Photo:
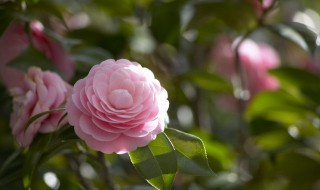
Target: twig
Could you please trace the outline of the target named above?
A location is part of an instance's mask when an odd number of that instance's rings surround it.
[[[102,168],[101,167],[102,171],[101,174],[104,180],[102,181],[104,181],[106,186],[108,190],[114,190],[116,189],[114,184],[111,178],[108,166],[108,163],[106,163],[106,160],[103,153],[99,151],[97,152],[97,156],[99,163],[100,163]]]

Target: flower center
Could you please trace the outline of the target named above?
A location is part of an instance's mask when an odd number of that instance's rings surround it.
[[[110,103],[117,109],[124,109],[129,107],[132,106],[133,102],[133,99],[131,95],[128,91],[129,90],[121,89],[115,89],[117,90],[113,90],[109,95],[109,99],[108,97]]]

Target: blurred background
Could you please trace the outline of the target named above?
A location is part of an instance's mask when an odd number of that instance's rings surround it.
[[[236,190],[240,189],[253,190],[320,190],[320,58],[318,33],[320,29],[320,1],[314,0],[123,0],[78,0],[74,1],[52,0],[0,0],[0,32],[2,41],[11,27],[14,22],[22,25],[26,34],[34,31],[44,45],[35,48],[29,47],[4,61],[8,55],[2,52],[19,38],[19,34],[14,35],[0,49],[1,64],[7,64],[24,69],[32,65],[40,66],[43,70],[50,69],[56,70],[72,84],[79,79],[85,77],[92,66],[110,58],[116,59],[123,58],[138,62],[153,71],[169,95],[169,127],[192,133],[202,139],[205,145],[210,166],[217,175],[210,177],[177,174],[172,190]],[[105,181],[98,176],[102,169],[88,156],[81,154],[66,160],[64,155],[79,148],[75,144],[65,147],[41,164],[36,173],[32,189],[105,189]],[[14,154],[19,155],[6,171],[0,171],[0,188],[22,189],[21,167],[26,160],[11,134],[9,119],[12,105],[9,93],[5,86],[1,84],[0,99],[0,166]],[[153,189],[134,169],[126,155],[105,155],[108,161],[112,181],[117,189]],[[71,67],[52,68],[53,56],[60,56],[62,49],[74,61]],[[50,49],[51,40],[58,44],[58,50]],[[22,42],[17,42],[17,48],[22,47]],[[49,48],[52,54],[48,54],[45,48]],[[64,135],[72,133],[68,130]],[[32,25],[36,21],[39,25]],[[31,151],[37,152],[37,148]]]

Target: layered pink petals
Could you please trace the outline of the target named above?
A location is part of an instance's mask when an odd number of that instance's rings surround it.
[[[0,75],[2,80],[7,87],[26,87],[26,85],[23,81],[24,74],[19,70],[15,68],[8,66],[8,63],[13,60],[17,57],[32,44],[36,49],[45,54],[47,58],[51,61],[64,76],[67,80],[71,79],[74,73],[74,62],[70,55],[66,53],[62,45],[48,36],[43,32],[44,29],[41,23],[37,21],[30,22],[30,33],[28,33],[23,23],[17,22],[12,22],[5,31],[2,35],[0,39]]]
[[[26,129],[25,128],[28,120],[33,116],[40,113],[60,107],[65,101],[71,90],[71,86],[64,82],[57,74],[48,71],[42,72],[39,68],[31,67],[26,75],[24,79],[25,87],[23,88],[19,87],[11,88],[10,92],[13,97],[13,111],[10,120],[10,125],[12,129],[12,132],[19,144],[24,147],[29,146],[32,142],[34,137],[38,132],[45,133],[51,132],[59,128],[58,123],[64,113],[63,111],[52,112],[43,116],[36,120]],[[60,126],[67,122],[63,121]]]
[[[146,145],[164,130],[165,118],[169,105],[167,92],[154,77],[152,72],[137,63],[122,59],[116,61],[109,59],[93,67],[90,71],[87,77],[78,81],[74,86],[73,92],[67,102],[67,110],[69,123],[74,126],[76,134],[88,144],[93,149],[107,153],[125,153]]]

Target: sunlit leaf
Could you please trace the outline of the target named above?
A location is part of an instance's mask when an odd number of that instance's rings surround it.
[[[315,50],[316,44],[316,35],[313,36],[311,35],[312,31],[309,32],[308,35],[305,35],[307,28],[303,28],[302,29],[303,25],[293,24],[289,25],[285,24],[276,24],[274,25],[268,25],[267,27],[268,29],[276,34],[280,35],[282,37],[291,41],[303,49],[308,52],[312,52]]]
[[[287,122],[289,123],[296,120],[299,118],[304,117],[308,112],[305,105],[305,101],[302,99],[282,90],[275,91],[271,91],[265,92],[259,94],[251,101],[247,110],[246,111],[245,115],[247,119],[251,120],[255,118],[268,118],[276,121],[283,122]]]
[[[186,133],[172,128],[166,128],[165,132],[169,138],[177,152],[178,160],[179,171],[185,173],[196,175],[202,175],[209,176],[214,174],[209,165],[205,148],[203,143],[201,139],[191,134]]]
[[[313,31],[312,29],[305,25],[300,23],[292,22],[288,22],[290,23],[285,23],[299,33],[304,39],[308,46],[310,50],[310,53],[313,53],[315,51],[316,47],[316,41],[318,37],[318,34]]]
[[[291,138],[288,133],[286,129],[285,131],[283,128],[278,129],[280,130],[276,130],[271,132],[267,132],[259,135],[255,137],[255,142],[257,145],[259,147],[266,150],[272,150],[283,147],[284,146],[290,142]],[[281,130],[282,129],[284,130]]]
[[[173,146],[168,138],[165,133],[160,133],[154,141],[150,142],[147,146],[139,148],[136,150],[129,153],[131,161],[140,174],[152,185],[158,189],[165,190],[170,189],[172,185],[178,167],[177,164],[177,158]]]

